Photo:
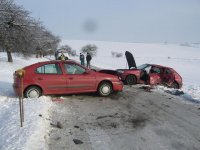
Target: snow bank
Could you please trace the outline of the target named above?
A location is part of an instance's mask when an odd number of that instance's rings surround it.
[[[8,149],[10,150],[33,149],[45,149],[44,135],[48,132],[47,122],[46,117],[48,117],[48,111],[51,106],[51,101],[50,97],[43,96],[36,100],[32,100],[24,99],[24,117],[25,121],[22,128],[20,126],[19,103],[19,99],[15,95],[12,87],[13,79],[13,75],[14,71],[23,67],[37,62],[47,60],[44,58],[40,59],[32,58],[28,60],[20,56],[13,55],[14,62],[10,63],[6,62],[6,53],[0,53],[0,69],[1,67],[0,74],[0,123],[0,149],[4,150]]]

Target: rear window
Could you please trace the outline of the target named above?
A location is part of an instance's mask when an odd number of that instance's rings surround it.
[[[171,74],[172,73],[171,70],[167,69],[164,71],[164,74]]]
[[[48,65],[44,65],[42,66],[37,68],[35,71],[37,74],[62,74],[61,68],[60,68],[59,64],[46,64]]]
[[[155,73],[160,74],[161,72],[160,68],[154,67],[152,67],[150,72],[153,73]]]

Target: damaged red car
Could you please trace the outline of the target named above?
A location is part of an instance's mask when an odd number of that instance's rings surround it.
[[[57,94],[71,94],[76,93],[97,92],[101,96],[108,96],[114,91],[122,91],[123,87],[123,83],[121,81],[118,76],[104,73],[96,72],[92,70],[88,69],[81,65],[73,61],[67,60],[69,61],[52,61],[40,62],[26,67],[20,70],[14,72],[14,81],[13,86],[14,90],[17,95],[23,95],[28,98],[37,98],[42,95]]]
[[[172,68],[160,65],[154,64],[144,64],[140,66],[137,67],[133,56],[130,52],[126,51],[125,54],[126,58],[128,63],[129,69],[117,69],[116,71],[106,70],[104,70],[100,71],[106,73],[116,74],[121,77],[121,78],[125,85],[126,84],[130,85],[139,84],[158,85],[163,85],[171,88],[180,89],[182,86],[182,77]]]

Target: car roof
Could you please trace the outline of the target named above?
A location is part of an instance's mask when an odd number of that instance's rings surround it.
[[[35,63],[24,67],[23,69],[27,69],[33,67],[34,65],[34,67],[42,65],[54,63],[58,63],[65,62],[79,64],[75,61],[71,60],[51,60],[47,61],[44,61]]]
[[[64,62],[77,63],[76,61],[70,60],[51,60],[47,61],[39,62],[37,63],[43,64],[47,63],[51,63]]]
[[[164,65],[152,64],[147,64],[150,65],[160,67],[164,68],[173,69],[171,67],[163,66]]]
[[[48,60],[50,61],[45,61],[39,62],[29,65],[23,68],[31,67],[31,66],[44,64],[55,63],[65,62],[72,63],[76,63],[77,65],[77,62],[72,60]]]

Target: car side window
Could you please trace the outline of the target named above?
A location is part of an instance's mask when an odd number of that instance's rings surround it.
[[[150,72],[153,73],[155,73],[160,74],[161,72],[160,68],[154,67],[152,67]]]
[[[78,65],[74,64],[64,64],[64,68],[65,68],[67,74],[82,74],[86,72],[86,70]]]
[[[164,73],[165,74],[171,74],[171,71],[168,69],[166,69]]]
[[[62,74],[61,68],[60,68],[59,64],[46,64],[48,65],[44,65],[42,66],[37,68],[35,71],[37,74]]]
[[[145,70],[148,75],[151,69],[151,66],[148,66],[144,68],[144,72]]]

